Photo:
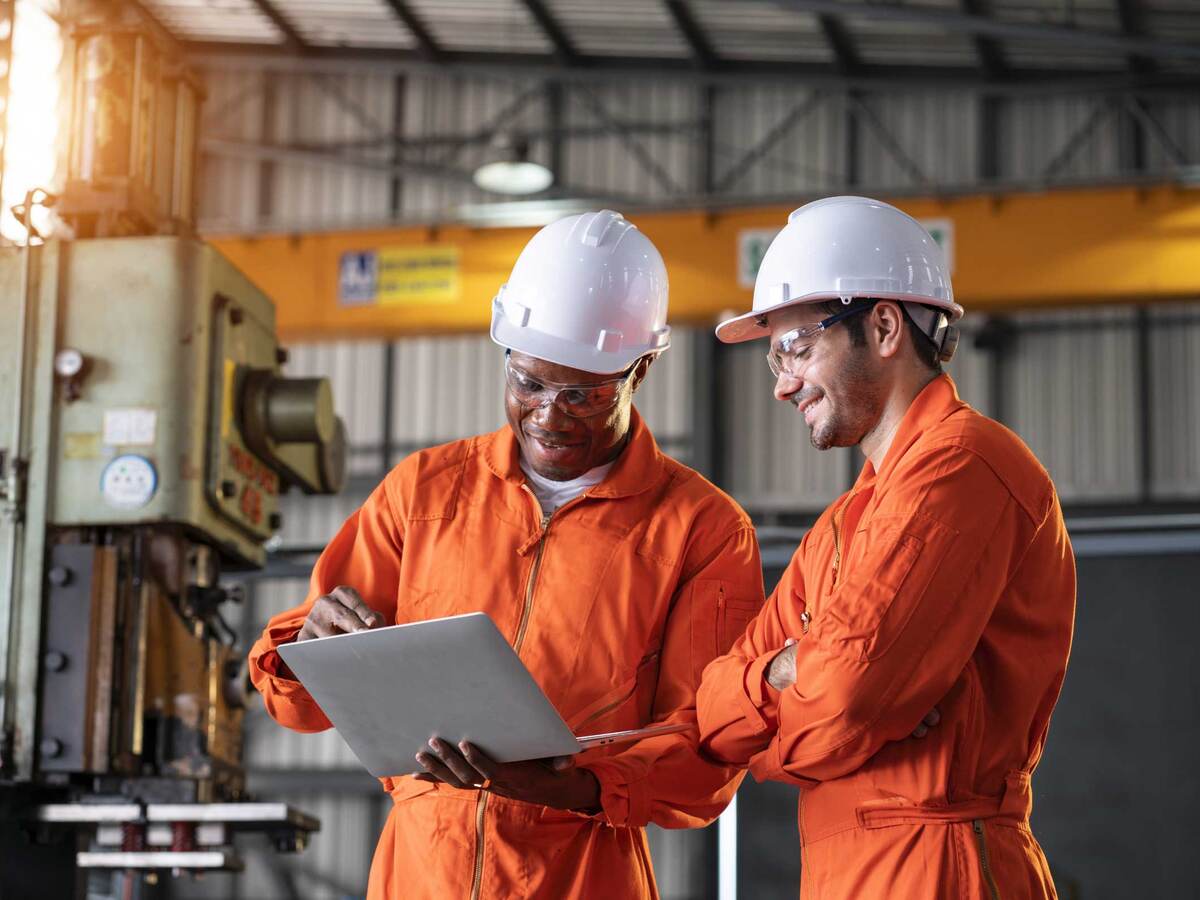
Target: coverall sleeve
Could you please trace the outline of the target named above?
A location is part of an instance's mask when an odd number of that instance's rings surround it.
[[[395,621],[403,536],[402,523],[394,513],[386,478],[346,521],[319,557],[312,572],[307,598],[301,605],[273,616],[249,653],[249,671],[253,684],[262,695],[267,712],[280,724],[299,732],[315,732],[331,728],[331,723],[299,681],[292,678],[277,651],[278,646],[295,640],[316,598],[339,586],[353,587],[368,605],[383,615],[389,623]]]
[[[752,757],[765,749],[777,730],[779,693],[766,682],[765,674],[770,662],[789,638],[801,639],[801,634],[788,634],[781,615],[781,603],[804,608],[803,573],[794,560],[760,613],[727,654],[716,659],[707,666],[696,697],[702,749],[707,756],[721,763],[747,768]]]
[[[757,540],[748,522],[720,544],[718,551],[678,588],[666,625],[652,715],[653,724],[685,722],[693,726],[690,731],[644,740],[617,754],[583,761],[580,766],[594,773],[601,787],[601,810],[596,818],[615,826],[639,827],[651,822],[666,828],[702,827],[715,819],[734,796],[742,775],[736,768],[716,764],[699,753],[695,701],[696,691],[703,668],[739,635],[763,606],[762,572]]]
[[[807,636],[797,647],[795,683],[780,694],[777,729],[768,746],[750,760],[754,777],[808,785],[842,776],[859,768],[888,742],[904,738],[949,691],[966,666],[1010,578],[1048,512],[1054,496],[1047,479],[1039,504],[1031,510],[1021,505],[984,459],[964,447],[942,444],[905,461],[889,480],[892,485],[863,529],[856,533],[845,577],[824,600]]]

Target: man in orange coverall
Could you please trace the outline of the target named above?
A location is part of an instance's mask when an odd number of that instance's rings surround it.
[[[306,603],[273,618],[250,654],[251,676],[273,718],[290,728],[311,733],[331,725],[275,651],[284,642],[475,611],[487,612],[576,733],[616,731],[658,723],[692,723],[692,730],[587,752],[573,766],[538,762],[498,765],[471,746],[437,741],[412,749],[426,774],[382,780],[394,801],[371,866],[368,895],[372,900],[434,898],[651,898],[657,894],[643,826],[696,827],[712,821],[732,798],[741,777],[737,767],[715,763],[698,753],[694,694],[704,667],[739,636],[763,604],[762,571],[752,524],[735,502],[695,472],[661,453],[631,402],[651,363],[669,344],[666,271],[652,242],[618,214],[606,211],[570,217],[544,228],[528,244],[493,304],[492,338],[505,349],[507,425],[498,431],[415,453],[398,465],[344,525],[316,562]]]
[[[721,324],[717,334],[728,343],[768,336],[776,396],[803,414],[816,449],[858,445],[867,459],[855,486],[824,512],[806,535],[762,613],[730,652],[707,667],[697,701],[703,749],[719,762],[749,767],[755,776],[798,785],[803,900],[904,900],[908,898],[1044,898],[1056,896],[1046,860],[1030,829],[1031,775],[1039,760],[1067,664],[1074,618],[1075,568],[1056,493],[1046,472],[1016,435],[965,405],[940,366],[953,352],[959,315],[941,252],[918,222],[890,206],[862,198],[838,196],[797,209],[764,257],[755,285],[754,312]],[[924,741],[900,741],[935,703],[942,722]]]

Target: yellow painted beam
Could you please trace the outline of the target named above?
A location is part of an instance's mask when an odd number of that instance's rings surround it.
[[[1046,193],[896,201],[898,206],[920,219],[950,219],[954,224],[955,294],[968,310],[995,310],[1039,306],[1200,298],[1200,191],[1171,187],[1055,191]],[[212,242],[277,302],[279,329],[289,339],[340,336],[376,336],[486,329],[490,318],[490,302],[534,228],[472,229],[461,225],[285,235],[216,237]],[[712,324],[724,311],[749,309],[750,293],[737,280],[737,238],[742,229],[779,228],[785,223],[789,207],[767,207],[707,214],[699,212],[636,213],[630,216],[664,253],[671,281],[671,320],[677,324]],[[339,304],[339,262],[343,253],[422,245],[459,248],[459,292],[457,300],[353,306]]]

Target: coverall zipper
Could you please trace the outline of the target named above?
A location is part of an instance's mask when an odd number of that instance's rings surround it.
[[[586,719],[574,726],[576,733],[589,724],[601,718],[608,713],[622,705],[636,692],[638,685],[638,676],[642,668],[648,663],[655,661],[660,655],[660,651],[655,651],[645,657],[640,661],[631,686],[619,697],[590,715]]]
[[[836,586],[838,576],[841,562],[841,551],[839,525],[838,518],[849,504],[853,497],[852,493],[846,500],[833,514],[831,520],[835,551],[832,569],[832,585]]]
[[[990,863],[983,820],[977,819],[972,822],[979,850],[982,872],[991,900],[1000,900],[999,892],[993,874]]]
[[[534,557],[525,593],[525,602],[513,645],[515,653],[519,654],[526,633],[531,612],[534,592],[546,541],[551,515],[542,515],[540,523],[541,534]],[[476,814],[476,849],[473,879],[470,896],[471,900],[480,900],[481,886],[485,847],[485,814],[488,797],[488,791],[481,790],[477,801]]]

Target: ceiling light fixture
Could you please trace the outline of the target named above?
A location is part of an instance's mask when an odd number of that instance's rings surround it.
[[[477,168],[473,175],[473,181],[481,189],[495,193],[516,196],[537,194],[549,188],[554,182],[554,173],[546,166],[529,160],[529,146],[528,141],[501,134],[493,144],[496,152],[490,160]]]

